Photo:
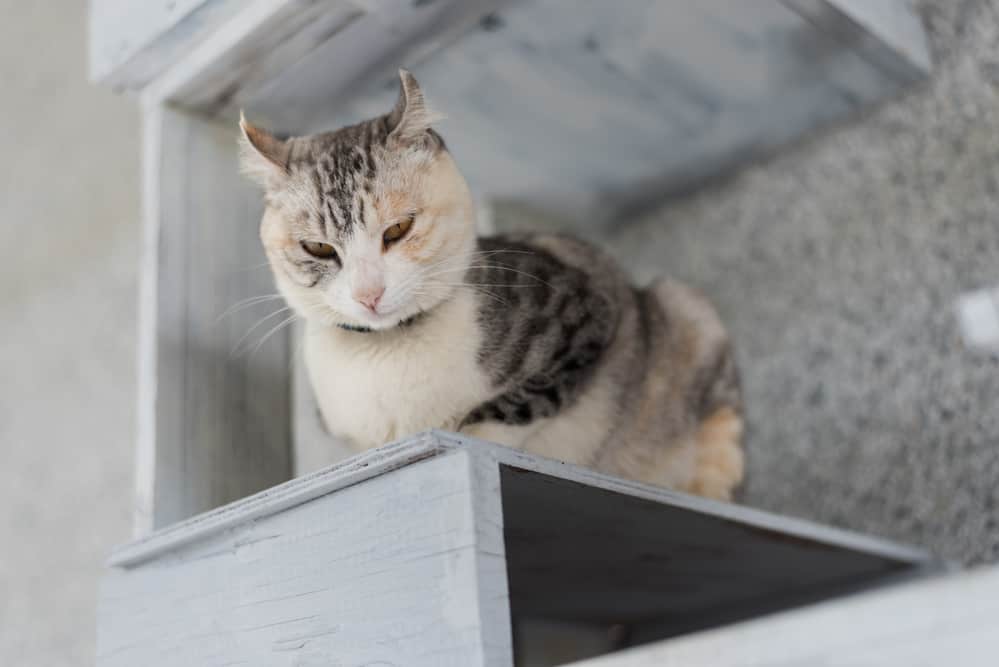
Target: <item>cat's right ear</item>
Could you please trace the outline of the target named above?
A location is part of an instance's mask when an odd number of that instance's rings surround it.
[[[421,89],[416,79],[408,70],[400,69],[399,74],[400,87],[398,99],[394,108],[388,118],[391,129],[389,141],[400,146],[424,146],[431,145],[432,137],[428,132],[432,124],[444,117],[428,108]]]
[[[241,140],[240,145],[240,164],[242,172],[269,191],[280,188],[286,181],[289,174],[290,147],[288,141],[278,139],[268,132],[251,124],[240,111]]]

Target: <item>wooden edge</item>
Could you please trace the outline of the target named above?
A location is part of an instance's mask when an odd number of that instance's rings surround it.
[[[245,5],[238,13],[214,24],[211,39],[200,40],[179,53],[168,66],[162,68],[157,77],[143,81],[142,96],[149,104],[170,102],[177,92],[237,48],[248,38],[280,23],[287,18],[288,13],[301,8],[292,0],[256,0]]]
[[[476,456],[475,447],[459,449],[464,453],[472,492],[469,499],[472,505],[476,547],[474,551],[477,577],[477,615],[480,620],[480,647],[483,652],[481,664],[485,667],[514,665],[513,633],[509,592],[501,488],[500,469],[491,456]],[[430,433],[432,437],[440,439],[442,446],[455,450],[436,433]]]
[[[134,492],[133,535],[137,537],[150,533],[153,526],[153,506],[155,490],[156,394],[157,359],[157,314],[159,237],[160,225],[160,194],[159,181],[164,115],[168,111],[157,105],[143,107],[141,111],[142,132],[141,145],[142,174],[141,267],[138,292],[137,359],[137,401]]]
[[[108,561],[110,567],[130,567],[159,554],[193,542],[215,532],[282,511],[294,506],[420,461],[436,456],[453,447],[441,442],[435,434],[424,433],[352,457],[340,463],[270,488],[245,498],[162,529],[114,549]]]
[[[732,504],[709,500],[662,488],[613,477],[577,466],[529,454],[492,443],[444,431],[432,430],[355,456],[347,460],[173,525],[115,549],[109,560],[110,566],[129,567],[162,553],[238,524],[260,518],[420,461],[456,449],[469,450],[496,463],[541,473],[595,487],[731,521],[766,531],[773,531],[894,560],[911,563],[930,570],[945,567],[926,551],[847,531]]]
[[[882,0],[878,2],[850,0],[779,0],[785,5],[830,38],[839,42],[885,76],[903,86],[925,78],[933,68],[926,33],[915,10],[904,0]]]
[[[131,3],[119,0],[92,0],[88,20],[89,24],[88,71],[90,80],[95,83],[111,85],[118,89],[130,90],[140,88],[164,71],[178,55],[207,39],[215,29],[241,10],[245,0],[149,0]],[[290,0],[255,0],[273,3],[284,3]]]
[[[210,116],[225,116],[247,104],[258,117],[262,114],[255,100],[266,91],[268,97],[284,98],[280,90],[272,90],[286,71],[292,70],[311,54],[322,59],[321,77],[315,85],[324,91],[323,100],[333,100],[376,72],[394,74],[399,62],[415,64],[465,32],[481,16],[512,0],[441,0],[431,3],[413,3],[402,0],[327,0],[321,4],[310,0],[255,0],[226,21],[216,25],[210,39],[201,40],[182,52],[160,75],[143,86],[142,97],[198,111]],[[284,127],[281,119],[265,109],[262,117],[286,131],[306,132],[306,127]],[[365,25],[359,33],[367,36],[361,41],[330,38]],[[331,27],[320,35],[312,34],[312,22],[331,19]],[[298,24],[303,11],[315,14],[315,20],[307,25]],[[270,43],[280,34],[279,45]],[[329,62],[338,63],[331,71]],[[299,118],[302,109],[292,115]]]
[[[932,71],[932,60],[928,37],[917,10],[909,0],[880,0],[876,3],[869,0],[826,0],[911,63],[925,73]]]
[[[999,637],[994,628],[999,611],[999,568],[993,566],[893,587],[856,593],[846,597],[822,601],[803,609],[796,609],[650,644],[570,664],[574,667],[643,667],[671,665],[711,665],[715,667],[757,667],[761,665],[928,665],[955,664],[963,667],[994,666]]]
[[[927,551],[886,540],[814,523],[806,520],[787,517],[735,504],[711,500],[660,487],[653,486],[611,476],[571,464],[540,457],[492,443],[457,434],[434,430],[433,434],[440,442],[452,447],[474,448],[487,453],[500,464],[537,472],[598,488],[721,518],[763,530],[776,531],[811,540],[910,563],[943,566]]]

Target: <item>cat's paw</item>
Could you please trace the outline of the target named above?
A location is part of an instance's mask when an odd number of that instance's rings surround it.
[[[743,423],[741,416],[731,407],[724,407],[717,410],[702,422],[697,437],[696,465],[694,477],[688,489],[691,493],[713,499],[728,501],[732,499],[732,494],[742,481],[744,474],[744,454],[741,442]]]

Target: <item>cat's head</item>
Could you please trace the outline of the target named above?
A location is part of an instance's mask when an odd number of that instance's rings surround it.
[[[462,282],[474,244],[474,208],[469,190],[439,135],[430,127],[435,118],[427,107],[417,82],[409,72],[400,71],[400,96],[391,113],[333,132],[281,140],[242,119],[242,169],[264,188],[266,205],[261,227],[261,237],[278,286],[291,307],[306,319],[328,325],[384,331],[432,309],[450,297]]]

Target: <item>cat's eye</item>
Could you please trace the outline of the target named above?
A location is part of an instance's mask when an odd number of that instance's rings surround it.
[[[411,215],[406,219],[391,226],[383,232],[383,242],[386,247],[400,240],[408,233],[414,222],[415,216]]]
[[[326,259],[339,260],[336,251],[332,245],[322,242],[306,241],[302,241],[301,246],[306,252],[314,257],[321,259]]]

